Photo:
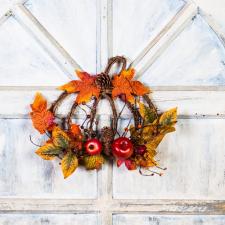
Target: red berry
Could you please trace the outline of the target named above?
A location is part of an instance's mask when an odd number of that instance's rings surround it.
[[[132,143],[128,138],[124,137],[120,137],[116,139],[115,139],[112,145],[112,152],[115,157],[126,159],[130,157],[132,155],[133,151],[133,145]]]
[[[135,147],[135,154],[139,155],[143,155],[146,151],[146,146],[144,145],[139,145]]]
[[[85,148],[86,152],[90,155],[95,155],[100,154],[100,153],[102,150],[102,146],[101,142],[97,139],[89,139],[85,144]]]

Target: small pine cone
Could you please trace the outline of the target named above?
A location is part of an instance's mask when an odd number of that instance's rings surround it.
[[[103,150],[104,152],[107,156],[111,156],[112,149],[111,148],[112,143],[114,139],[114,134],[113,130],[109,127],[103,127],[101,130],[101,141],[103,146]]]
[[[109,77],[110,76],[104,73],[100,73],[102,74],[98,74],[96,78],[95,82],[98,87],[103,90],[110,89],[112,88],[111,78]]]
[[[104,159],[102,155],[95,155],[91,156],[85,156],[83,159],[84,165],[87,170],[100,169],[103,163],[104,163]]]

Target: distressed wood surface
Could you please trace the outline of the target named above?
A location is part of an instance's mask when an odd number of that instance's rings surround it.
[[[130,224],[135,225],[139,224],[146,225],[194,225],[223,225],[225,222],[225,216],[201,216],[203,215],[195,216],[169,216],[149,215],[114,215],[114,220],[113,225],[123,225]]]
[[[160,111],[165,111],[171,108],[178,106],[179,117],[188,117],[203,118],[209,116],[220,118],[224,118],[225,114],[224,102],[225,96],[225,91],[161,91],[153,90],[151,96],[154,102]],[[39,91],[47,98],[49,102],[53,102],[60,95],[61,91],[51,90],[29,90],[25,91],[21,90],[20,91],[16,90],[12,87],[11,91],[0,90],[0,102],[5,101],[4,107],[0,107],[0,118],[27,118],[30,111],[30,104],[33,100],[36,92]],[[58,111],[59,114],[66,114],[69,110],[75,98],[75,95],[70,95],[60,107]],[[107,101],[101,101],[99,107],[98,114],[111,115],[111,110]],[[122,114],[122,118],[126,118],[132,115],[126,107]],[[77,117],[84,117],[84,112],[79,108],[77,111]],[[115,101],[118,108],[118,112],[124,105],[119,101]],[[212,102],[214,103],[212,108]]]
[[[169,169],[164,172],[164,176],[142,177],[137,170],[128,174],[124,166],[119,170],[115,165],[113,172],[113,197],[117,199],[202,199],[216,199],[220,200],[224,199],[225,193],[225,180],[224,175],[225,167],[224,163],[225,155],[225,145],[224,132],[225,120],[205,119],[207,120],[179,120],[177,126],[177,130],[175,133],[167,135],[159,146],[158,151],[158,158],[162,167],[166,167]]]
[[[75,214],[77,215],[67,214],[62,215],[54,214],[32,214],[24,215],[14,214],[12,215],[0,215],[0,224],[3,225],[10,225],[15,224],[15,220],[16,221],[16,225],[78,225],[82,224],[91,225],[95,225],[99,224],[98,221],[98,217],[97,215],[85,214]]]
[[[155,0],[149,1],[127,0],[123,1],[113,0],[68,0],[59,1],[29,0],[24,6],[20,0],[0,0],[0,102],[4,103],[0,109],[0,224],[7,225],[50,224],[54,225],[69,224],[96,224],[119,225],[123,224],[192,225],[220,225],[225,223],[224,218],[225,211],[224,186],[224,126],[225,68],[223,8],[225,4],[220,0],[215,0],[215,4],[208,0],[183,1],[179,0]],[[152,97],[160,112],[178,105],[179,118],[176,133],[168,135],[159,147],[159,156],[162,165],[169,168],[163,177],[142,177],[136,172],[127,172],[124,168],[118,169],[107,163],[100,172],[87,172],[80,168],[69,180],[64,181],[57,161],[53,162],[43,161],[34,154],[36,147],[29,142],[29,133],[36,143],[44,140],[32,129],[28,119],[29,106],[36,90],[40,90],[52,102],[60,93],[53,88],[74,78],[74,69],[81,68],[93,73],[103,70],[108,58],[116,54],[128,56],[130,63],[137,64],[138,77],[153,89]],[[99,111],[103,119],[102,127],[109,120],[110,112],[104,100]],[[68,110],[67,104],[74,102],[73,95],[61,108],[58,114],[65,114]],[[125,110],[122,122],[126,123],[130,114]],[[82,119],[81,109],[77,117]],[[100,211],[101,217],[97,215]]]
[[[41,0],[34,0],[26,2],[26,6],[31,12],[50,33],[52,35],[56,38],[56,40],[62,44],[66,50],[70,53],[72,57],[78,60],[82,68],[90,72],[95,73],[96,71],[96,54],[97,48],[96,41],[96,17],[97,11],[96,6],[97,0],[67,0],[61,1],[53,0],[49,1]]]
[[[148,83],[152,86],[157,85],[172,85],[189,86],[200,85],[211,86],[209,85],[219,86],[225,84],[225,52],[224,47],[214,32],[200,15],[197,15],[190,24],[185,29],[161,55],[151,67],[141,76],[141,80]]]
[[[155,37],[167,24],[179,11],[186,3],[182,0],[151,0],[153,1],[143,0],[140,5],[140,1],[132,0],[123,0],[125,1],[114,0],[113,3],[113,55],[121,54],[133,59],[137,56],[141,49],[145,48],[147,44],[155,38]]]
[[[40,140],[40,136],[32,127],[29,119],[11,119],[13,120],[2,119],[0,122],[0,143],[1,141],[0,154],[1,161],[0,168],[0,197],[5,197],[43,198],[65,198],[69,199],[74,198],[92,199],[97,197],[97,177],[95,171],[89,172],[79,168],[74,175],[64,181],[58,160],[52,161],[44,161],[33,152],[39,147],[34,146],[29,139],[29,135],[31,135],[32,139],[35,143],[40,144],[45,140]]]
[[[0,41],[1,45],[0,50],[0,59],[1,63],[0,68],[0,82],[1,86],[8,86],[12,85],[16,86],[47,85],[51,85],[60,84],[65,82],[69,80],[67,76],[58,68],[57,64],[53,61],[39,44],[32,38],[12,16],[0,27]]]

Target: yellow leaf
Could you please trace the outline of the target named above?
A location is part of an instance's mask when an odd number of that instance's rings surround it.
[[[152,139],[155,135],[157,132],[157,126],[153,125],[147,125],[149,126],[145,126],[143,129],[141,137],[143,141],[148,141]]]
[[[173,126],[177,121],[177,108],[174,108],[170,110],[163,113],[160,117],[159,121],[159,125],[164,126]]]
[[[64,157],[63,158],[61,162],[61,166],[64,177],[65,180],[68,176],[69,176],[75,171],[78,166],[78,160],[76,156],[72,151],[68,151]]]
[[[53,143],[46,143],[46,144],[38,149],[37,149],[35,153],[45,160],[51,160],[55,158],[55,156],[56,156],[62,153],[62,150],[54,145]]]
[[[160,134],[156,136],[151,140],[151,141],[146,144],[147,150],[148,151],[153,152],[154,154],[155,149],[156,149],[162,140],[164,138],[165,134]]]
[[[146,123],[144,124],[151,123],[157,118],[157,116],[154,110],[146,106],[146,105],[139,101],[138,103],[139,105],[139,111],[142,117],[145,122]]]
[[[61,148],[65,149],[69,147],[70,139],[68,135],[62,130],[58,127],[56,127],[58,126],[54,127],[52,134],[53,140],[54,145]]]
[[[41,93],[37,92],[35,96],[35,98],[33,104],[30,105],[33,111],[43,111],[47,109],[47,102],[46,100]]]
[[[104,163],[104,159],[102,155],[94,155],[92,156],[85,156],[83,160],[84,164],[84,165],[87,170],[100,169],[103,163]]]

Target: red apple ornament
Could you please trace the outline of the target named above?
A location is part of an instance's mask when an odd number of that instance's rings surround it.
[[[146,147],[145,145],[139,145],[135,147],[135,154],[140,155],[144,155],[144,153],[145,153],[147,148]]]
[[[115,157],[123,159],[127,159],[128,158],[132,155],[133,151],[133,145],[129,138],[124,137],[120,137],[116,139],[115,139],[112,145],[112,152]]]
[[[100,153],[102,150],[102,145],[100,141],[98,139],[94,138],[95,139],[89,139],[85,144],[85,148],[86,152],[90,155],[95,155],[100,154]]]

